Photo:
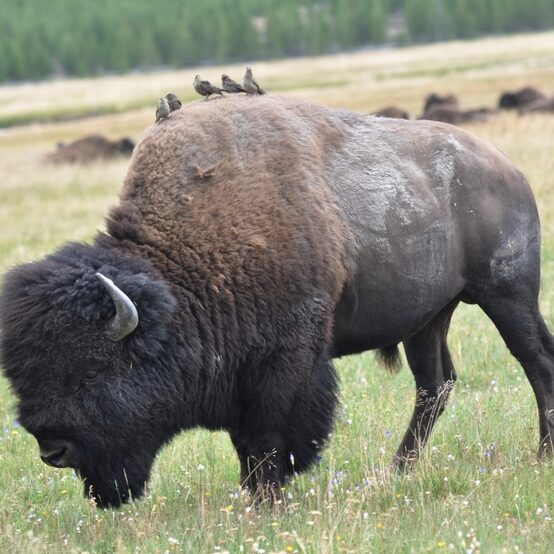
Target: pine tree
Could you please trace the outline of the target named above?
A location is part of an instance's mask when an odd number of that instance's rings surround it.
[[[386,31],[387,15],[382,0],[374,0],[371,5],[371,9],[369,15],[368,38],[370,42],[377,43],[383,43],[386,39]]]
[[[481,33],[496,33],[548,28],[554,25],[554,0],[401,0],[239,0],[167,0],[161,3],[142,0],[0,0],[0,80],[40,78],[62,70],[69,75],[84,75],[104,71],[124,72],[134,68],[146,68],[161,64],[181,67],[212,60],[221,62],[267,56],[274,57],[308,53],[314,54],[386,41],[387,17],[396,10],[403,9],[410,39],[416,41],[471,37]],[[265,18],[265,31],[258,31],[253,24],[253,17]]]
[[[330,14],[327,6],[311,6],[309,16],[309,23],[307,31],[308,35],[308,51],[310,55],[315,55],[327,52],[333,43],[332,23]]]

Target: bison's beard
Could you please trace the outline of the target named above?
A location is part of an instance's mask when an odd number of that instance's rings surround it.
[[[153,460],[153,455],[151,459],[127,459],[123,462],[114,460],[107,467],[97,466],[89,468],[81,468],[76,471],[83,480],[85,497],[94,501],[99,508],[117,507],[126,502],[140,498],[144,494],[145,485],[148,479]]]

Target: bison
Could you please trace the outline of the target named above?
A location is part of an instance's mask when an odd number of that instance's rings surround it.
[[[486,121],[493,110],[485,108],[471,109],[463,110],[456,107],[444,106],[437,105],[431,108],[418,119],[437,121],[457,125],[470,122],[481,122]]]
[[[537,100],[522,107],[518,111],[519,114],[532,113],[541,113],[539,112],[548,113],[554,113],[554,95],[553,97],[541,99]]]
[[[63,163],[89,163],[101,159],[110,159],[119,156],[131,156],[134,148],[134,142],[129,138],[125,137],[113,142],[101,135],[90,135],[67,144],[59,143],[56,151],[47,156],[47,160],[52,163],[58,164]]]
[[[388,106],[381,109],[373,114],[378,117],[384,117],[400,119],[406,119],[406,120],[410,119],[409,113],[401,108],[394,106]]]
[[[429,112],[432,108],[437,107],[446,107],[456,109],[460,107],[460,103],[458,97],[454,94],[450,94],[443,96],[441,96],[436,93],[431,93],[426,96],[424,104],[423,113]]]
[[[516,109],[546,98],[544,94],[535,88],[527,86],[513,92],[506,92],[502,93],[497,104],[499,109]]]
[[[114,506],[142,494],[157,452],[180,431],[198,426],[228,431],[240,460],[242,484],[270,498],[276,497],[287,476],[310,467],[327,441],[338,397],[332,358],[378,348],[389,367],[398,364],[398,344],[402,341],[417,391],[412,418],[393,461],[400,470],[413,464],[445,405],[456,376],[447,343],[450,320],[459,302],[478,304],[493,321],[513,354],[521,362],[534,390],[539,409],[540,457],[552,453],[554,425],[554,341],[541,316],[538,303],[540,251],[539,219],[528,181],[497,148],[452,126],[426,121],[395,120],[330,109],[293,98],[267,95],[191,104],[146,131],[136,148],[117,206],[108,214],[106,231],[98,233],[91,244],[69,243],[43,259],[15,267],[5,277],[0,299],[1,362],[17,398],[20,423],[37,439],[42,460],[53,467],[72,467],[83,480],[85,492],[101,506]]]

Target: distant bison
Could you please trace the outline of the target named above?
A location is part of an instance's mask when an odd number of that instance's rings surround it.
[[[441,107],[448,107],[454,109],[459,108],[460,104],[457,96],[453,94],[449,94],[444,96],[441,96],[435,93],[430,93],[425,99],[423,113],[429,112],[432,108],[440,106]]]
[[[130,156],[134,148],[134,142],[130,139],[126,137],[116,141],[112,141],[100,135],[90,135],[77,140],[68,144],[59,143],[56,151],[48,155],[47,160],[53,163],[87,163],[101,159],[109,159],[118,156]]]
[[[530,104],[539,100],[544,100],[546,96],[534,87],[525,87],[514,92],[504,92],[499,99],[498,106],[501,109],[516,109]]]
[[[554,112],[554,97],[537,100],[520,108],[519,113],[525,113],[548,112]]]
[[[492,111],[486,108],[462,110],[462,109],[446,106],[435,106],[422,115],[419,119],[437,121],[457,125],[469,122],[484,121],[486,120]]]
[[[446,339],[452,315],[459,302],[477,303],[493,321],[532,382],[539,409],[541,456],[552,453],[554,425],[554,341],[539,312],[540,234],[536,205],[525,177],[496,148],[456,128],[433,122],[381,118],[329,109],[286,96],[235,97],[195,103],[173,113],[169,119],[148,129],[137,147],[117,207],[108,215],[106,232],[99,232],[91,245],[70,243],[43,259],[16,267],[7,274],[0,298],[1,362],[18,400],[20,423],[37,438],[43,461],[54,467],[74,467],[87,493],[103,507],[141,496],[157,451],[180,431],[198,426],[228,430],[240,460],[242,484],[271,498],[278,496],[287,475],[309,468],[327,441],[337,400],[337,382],[331,358],[377,348],[389,366],[396,366],[401,341],[415,378],[417,395],[412,419],[394,459],[400,469],[415,460],[445,405],[456,376]]]
[[[402,109],[395,106],[390,106],[383,108],[373,114],[378,117],[384,117],[400,119],[406,119],[406,120],[410,119],[408,112]]]

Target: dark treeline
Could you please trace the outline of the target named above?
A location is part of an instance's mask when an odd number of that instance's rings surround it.
[[[205,62],[222,62],[301,55],[313,55],[391,41],[402,43],[471,37],[481,34],[548,28],[554,26],[554,0],[225,0],[71,0],[1,0],[0,5],[0,81],[34,79],[52,75],[83,75],[162,66],[182,67]]]

